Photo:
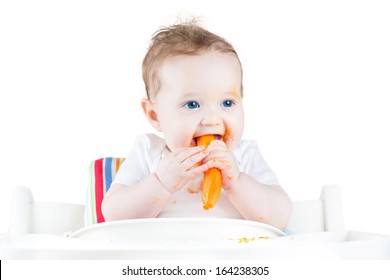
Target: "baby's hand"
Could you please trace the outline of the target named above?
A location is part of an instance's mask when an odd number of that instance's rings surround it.
[[[217,168],[221,170],[222,178],[222,188],[228,190],[238,179],[240,173],[238,165],[236,161],[235,157],[232,152],[228,150],[226,145],[223,141],[217,140],[213,140],[209,145],[206,150],[210,154],[204,159],[203,163],[207,165],[208,169],[213,167]]]
[[[190,147],[178,149],[168,154],[160,160],[159,164],[156,171],[156,175],[165,188],[171,193],[175,192],[182,188],[189,180],[202,173],[206,171],[209,168],[204,164],[198,165],[208,154],[208,152],[204,147],[198,146],[196,147]]]

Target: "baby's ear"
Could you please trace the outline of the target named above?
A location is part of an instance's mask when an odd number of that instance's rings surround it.
[[[157,131],[161,131],[159,119],[158,121],[158,115],[153,104],[149,99],[145,98],[144,97],[141,101],[141,105],[145,114],[147,118],[151,124]]]

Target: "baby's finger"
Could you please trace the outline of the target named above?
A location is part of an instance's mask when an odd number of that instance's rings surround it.
[[[200,147],[195,146],[193,147],[185,147],[179,148],[172,150],[171,155],[175,157],[180,157],[184,154],[187,153],[191,153],[191,152],[195,147],[195,151],[197,148],[202,148]]]
[[[215,150],[211,151],[207,150],[208,152],[208,156],[204,159],[204,163],[205,162],[215,159],[225,159],[227,156],[227,151],[221,150]]]
[[[207,157],[209,153],[207,150],[204,150],[192,155],[186,159],[182,162],[182,166],[187,170],[193,167],[198,165],[201,161]]]
[[[192,169],[188,170],[188,173],[192,176],[197,176],[197,175],[205,172],[210,168],[205,164],[204,164],[191,168]]]
[[[205,149],[204,147],[196,146],[194,147],[190,147],[178,149],[177,151],[173,152],[173,154],[176,160],[180,163],[181,163],[190,157],[204,150]]]
[[[209,146],[206,148],[209,150],[213,150],[220,149],[227,150],[227,146],[226,145],[223,141],[219,140],[212,140],[214,141],[210,142]]]
[[[209,159],[206,163],[205,161],[205,166],[206,164],[208,168],[216,168],[222,170],[227,169],[231,169],[232,167],[231,163],[228,160],[219,158],[214,158],[210,160]]]

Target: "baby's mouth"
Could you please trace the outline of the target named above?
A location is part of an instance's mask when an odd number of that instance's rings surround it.
[[[194,137],[192,140],[191,146],[195,146],[197,145],[197,141],[200,136],[196,136],[198,137]],[[215,140],[223,140],[223,135],[217,134],[213,134]]]

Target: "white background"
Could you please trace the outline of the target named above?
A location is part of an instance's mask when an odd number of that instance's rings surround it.
[[[141,63],[151,35],[161,26],[175,23],[178,17],[198,16],[202,18],[203,26],[229,40],[238,50],[244,69],[245,104],[246,116],[245,138],[256,138],[264,156],[293,200],[317,199],[324,184],[337,184],[341,186],[346,225],[347,229],[390,234],[390,134],[389,130],[390,58],[390,10],[387,1],[212,1],[208,0],[174,1],[145,0],[141,1],[4,1],[0,1],[0,120],[1,124],[0,151],[0,233],[8,230],[12,187],[22,185],[30,187],[36,200],[84,203],[87,184],[87,168],[91,160],[107,156],[126,156],[132,146],[136,135],[153,131],[143,116],[139,102],[145,94],[141,74]]]
[[[204,280],[220,278],[217,268],[221,272],[224,267],[227,271],[231,266],[235,272],[234,267],[268,267],[269,275],[264,275],[240,276],[222,275],[223,279],[276,279],[325,280],[332,279],[336,276],[341,277],[338,279],[365,279],[388,280],[390,276],[389,261],[385,260],[373,261],[343,260],[325,260],[320,261],[306,260],[288,260],[283,261],[257,260],[180,260],[93,260],[64,260],[48,261],[36,260],[32,261],[26,260],[6,260],[2,262],[2,279],[9,280],[14,280],[27,279],[32,280],[53,279],[54,275],[58,280],[81,279],[111,280],[124,279],[140,280],[149,279],[200,279]],[[144,268],[149,269],[177,269],[179,264],[184,274],[187,269],[206,269],[207,275],[189,276],[178,275],[162,276],[147,276],[143,275],[123,276],[122,271],[128,267],[132,269]]]

